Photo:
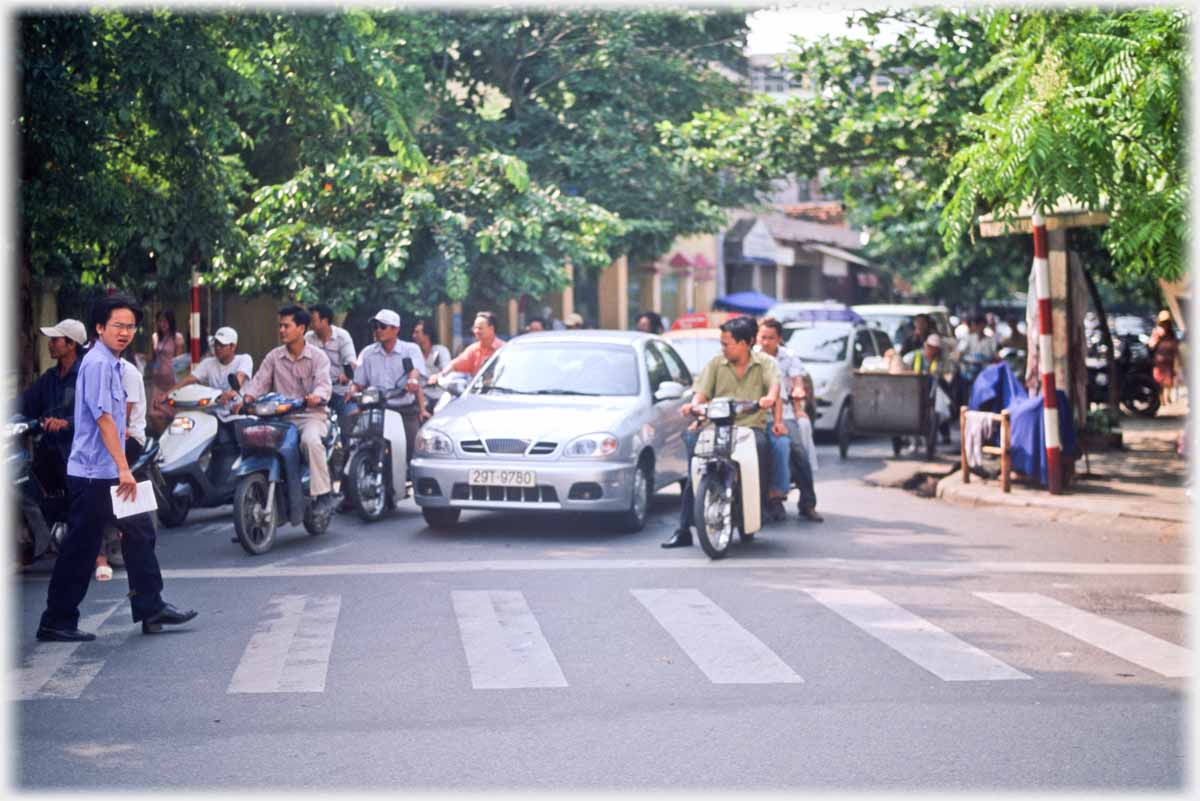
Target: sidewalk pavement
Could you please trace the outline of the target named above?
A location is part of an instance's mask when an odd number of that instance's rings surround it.
[[[1121,416],[1124,448],[1090,453],[1077,461],[1075,478],[1062,495],[1052,495],[1038,483],[1015,474],[1010,493],[1003,493],[998,479],[984,479],[972,473],[970,484],[964,484],[959,470],[939,480],[936,496],[950,503],[969,506],[1000,506],[1034,508],[1105,519],[1107,523],[1140,521],[1187,526],[1192,505],[1187,486],[1188,464],[1176,454],[1176,441],[1187,422],[1188,404],[1185,397],[1162,408],[1154,419]]]

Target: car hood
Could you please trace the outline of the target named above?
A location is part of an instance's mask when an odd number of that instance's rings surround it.
[[[456,399],[426,424],[445,433],[455,440],[472,439],[516,438],[563,443],[572,438],[589,433],[612,430],[637,408],[637,397],[586,398],[565,396],[544,397],[496,396],[471,394]]]

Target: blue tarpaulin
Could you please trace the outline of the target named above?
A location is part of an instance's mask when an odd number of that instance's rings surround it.
[[[750,314],[763,314],[770,308],[778,303],[778,300],[754,291],[746,291],[732,294],[715,299],[714,310],[735,311]]]
[[[1006,361],[984,368],[973,384],[969,408],[973,410],[983,409],[996,412],[1006,409],[1010,411],[1011,429],[1010,453],[1013,468],[1024,475],[1037,478],[1043,486],[1048,484],[1045,446],[1043,397],[1039,395],[1030,397]],[[1058,402],[1060,437],[1064,462],[1074,457],[1076,445],[1076,433],[1072,409],[1065,393],[1059,389],[1056,394]],[[992,445],[998,443],[999,431],[995,429]]]

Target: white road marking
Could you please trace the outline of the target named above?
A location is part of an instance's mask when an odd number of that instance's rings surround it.
[[[744,628],[722,609],[696,589],[633,589],[632,593],[655,618],[703,673],[715,684],[802,683],[802,679],[758,638]]]
[[[1030,677],[872,591],[851,589],[805,589],[807,593],[820,603],[944,681],[986,681],[1030,679]]]
[[[256,571],[260,572],[298,561],[305,560],[309,560],[314,557],[331,553],[350,547],[353,543],[343,543],[343,544],[305,553],[267,564],[259,568],[255,568]]]
[[[1169,594],[1150,594],[1141,596],[1159,604],[1164,605],[1185,613],[1190,612],[1191,597],[1191,593],[1173,593]]]
[[[552,688],[569,686],[523,595],[518,591],[452,591],[452,601],[474,689]]]
[[[1191,564],[1052,562],[943,562],[829,558],[824,559],[756,558],[713,561],[698,555],[690,558],[600,559],[560,559],[441,561],[357,564],[296,565],[282,566],[167,569],[163,571],[164,579],[246,579],[339,576],[514,572],[592,571],[605,570],[668,570],[685,569],[711,571],[768,570],[809,571],[821,577],[834,573],[864,572],[932,576],[983,576],[1041,574],[1113,576],[1145,576],[1154,575],[1191,576]],[[20,583],[48,582],[48,576],[21,576]]]
[[[57,699],[77,699],[101,670],[108,654],[132,634],[136,627],[132,625],[104,625],[117,610],[129,607],[122,601],[108,606],[100,612],[81,618],[78,628],[97,633],[97,640],[88,643],[38,642],[24,659],[21,667],[16,670],[11,685],[11,696],[14,700]],[[88,645],[87,656],[82,656],[77,653],[82,645]],[[101,650],[102,657],[95,656],[97,645]]]
[[[274,595],[268,604],[268,618],[260,622],[239,663],[227,690],[227,694],[256,693],[323,692],[340,608],[340,595]]]
[[[1074,638],[1166,677],[1186,677],[1191,675],[1190,667],[1191,655],[1189,650],[1113,620],[1075,608],[1051,598],[1035,593],[1005,593],[975,592],[978,597],[1065,633]]]

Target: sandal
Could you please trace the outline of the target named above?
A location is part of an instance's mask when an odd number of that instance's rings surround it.
[[[101,565],[96,567],[95,572],[95,577],[97,581],[107,581],[112,579],[114,573],[110,565]]]

